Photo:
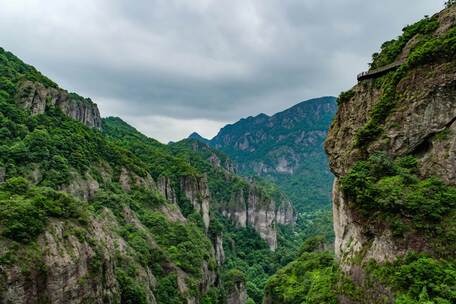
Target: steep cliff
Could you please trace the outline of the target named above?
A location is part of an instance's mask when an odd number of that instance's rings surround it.
[[[76,120],[81,122],[89,127],[100,129],[101,127],[101,117],[97,105],[87,98],[84,98],[74,93],[69,93],[61,88],[46,87],[40,82],[24,81],[19,84],[15,98],[17,103],[22,107],[31,111],[32,114],[44,114],[47,107],[57,107],[68,116]]]
[[[208,178],[207,186],[214,209],[220,212],[225,216],[235,222],[237,226],[244,228],[251,225],[258,233],[269,245],[272,250],[277,249],[277,224],[290,225],[294,225],[296,221],[296,216],[295,211],[290,201],[285,195],[275,188],[269,191],[266,187],[261,184],[257,184],[254,180],[248,180],[235,175],[236,170],[236,166],[227,156],[220,152],[197,140],[192,140],[188,139],[171,145],[171,149],[178,155],[185,157],[191,156],[188,160],[196,167],[204,171]],[[188,149],[190,149],[201,157],[200,159],[195,159],[194,154],[188,155]],[[201,197],[199,205],[205,201]],[[211,166],[207,167],[208,162]]]
[[[97,105],[93,103],[90,99],[82,97],[74,93],[70,93],[58,87],[59,86],[43,75],[32,66],[25,64],[18,58],[11,53],[0,47],[0,76],[2,96],[14,101],[22,107],[30,111],[33,115],[45,113],[46,109],[53,107],[57,107],[64,113],[70,117],[81,122],[90,127],[99,129],[101,126],[101,117]]]
[[[374,55],[371,67],[372,72],[395,61],[403,64],[381,75],[362,80],[351,90],[342,94],[339,99],[339,109],[329,132],[325,147],[328,154],[331,169],[336,176],[333,189],[333,203],[335,240],[335,251],[343,269],[353,277],[358,284],[364,284],[369,277],[366,273],[367,263],[372,260],[380,264],[395,263],[398,274],[407,264],[414,279],[423,281],[415,291],[409,289],[407,297],[418,299],[417,291],[425,295],[419,297],[441,297],[454,302],[454,296],[437,290],[443,280],[456,281],[452,276],[428,284],[428,279],[434,276],[436,270],[429,266],[426,280],[417,272],[413,272],[419,263],[431,263],[431,258],[406,259],[413,251],[434,258],[435,265],[446,265],[447,261],[454,261],[455,246],[456,180],[454,175],[456,167],[455,149],[456,135],[456,63],[455,59],[456,7],[451,6],[440,13],[405,28],[402,36],[383,45],[380,53]],[[378,298],[383,288],[383,298],[393,301],[395,292],[411,288],[409,284],[418,284],[412,280],[399,286],[396,281],[382,282],[383,287],[376,286]]]

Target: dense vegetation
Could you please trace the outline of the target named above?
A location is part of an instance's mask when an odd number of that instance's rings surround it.
[[[353,207],[361,215],[372,224],[382,225],[382,223],[388,223],[394,235],[402,237],[411,233],[418,233],[426,236],[429,240],[448,244],[442,247],[436,246],[435,250],[450,253],[454,251],[455,238],[453,225],[447,225],[456,219],[454,210],[456,206],[456,188],[447,185],[442,181],[433,177],[423,179],[418,176],[417,162],[415,158],[408,156],[393,160],[383,154],[379,153],[371,156],[368,160],[358,162],[341,181],[343,192],[349,196],[354,205]]]
[[[279,271],[267,281],[265,303],[299,304],[304,303],[337,303],[337,294],[343,289],[337,284],[344,283],[344,288],[348,287],[349,281],[343,283],[343,277],[339,270],[333,255],[329,252],[324,250],[324,239],[320,237],[310,238],[302,244],[298,258]]]
[[[412,304],[425,303],[448,304],[456,302],[456,265],[454,261],[448,261],[434,258],[430,256],[422,254],[411,253],[406,256],[400,258],[393,263],[388,263],[381,265],[372,262],[367,268],[368,273],[370,274],[371,280],[379,281],[383,284],[390,286],[395,293],[396,300],[395,304]]]

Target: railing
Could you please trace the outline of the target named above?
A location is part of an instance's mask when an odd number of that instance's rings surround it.
[[[395,62],[375,70],[360,73],[360,74],[357,75],[358,82],[366,79],[375,78],[388,72],[397,68],[404,63],[405,63],[405,60],[402,60]]]

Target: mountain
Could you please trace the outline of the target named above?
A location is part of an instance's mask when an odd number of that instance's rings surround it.
[[[451,0],[442,12],[405,27],[401,36],[383,44],[379,53],[374,54],[370,72],[362,74],[357,85],[340,95],[338,112],[331,126],[325,145],[331,169],[336,177],[333,190],[333,204],[336,260],[325,251],[318,239],[304,245],[299,258],[281,270],[269,280],[266,289],[264,303],[456,303],[456,160],[456,7]]]
[[[65,90],[11,53],[0,49],[0,303],[234,303],[252,298],[261,302],[263,286],[271,275],[293,257],[294,251],[282,244],[279,226],[293,228],[295,215],[289,199],[281,192],[265,183],[254,181],[238,176],[232,161],[222,153],[198,142],[183,142],[165,145],[145,136],[118,118],[101,118],[96,104],[91,100]]]
[[[209,141],[205,139],[201,140],[199,136],[192,134],[192,138],[206,143],[230,156],[238,165],[240,174],[247,176],[260,176],[276,183],[281,190],[285,192],[298,211],[311,210],[329,205],[333,177],[329,170],[323,144],[328,129],[337,109],[336,97],[323,97],[302,102],[284,111],[271,116],[264,114],[243,119],[235,123],[222,128],[216,136]]]
[[[210,142],[209,140],[203,137],[199,134],[196,132],[194,132],[187,138],[190,139],[196,140],[205,144],[209,144]]]

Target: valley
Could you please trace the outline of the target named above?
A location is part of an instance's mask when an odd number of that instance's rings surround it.
[[[92,303],[149,304],[449,304],[456,302],[456,3],[448,1],[443,10],[405,27],[400,36],[381,45],[380,51],[373,54],[368,72],[360,74],[356,85],[336,98],[328,96],[306,100],[272,115],[261,113],[224,126],[211,140],[195,132],[187,138],[165,144],[142,133],[118,116],[101,117],[103,112],[93,100],[68,91],[11,52],[0,47],[0,304],[68,304]]]

